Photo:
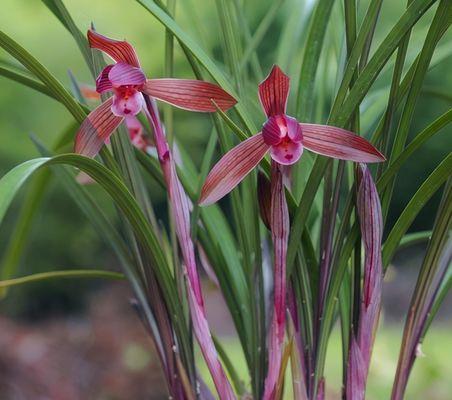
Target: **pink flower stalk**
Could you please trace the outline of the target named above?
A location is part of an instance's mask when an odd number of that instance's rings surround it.
[[[269,364],[263,399],[268,400],[275,398],[277,382],[281,366],[281,358],[285,329],[286,292],[285,281],[287,246],[290,225],[282,176],[288,174],[287,167],[299,160],[305,147],[313,152],[334,158],[360,162],[382,162],[385,158],[379,151],[363,138],[341,128],[325,125],[301,123],[286,114],[286,108],[289,91],[289,77],[283,73],[278,66],[274,66],[268,76],[259,86],[259,98],[267,118],[261,132],[247,139],[229,151],[213,168],[207,177],[201,193],[200,205],[209,205],[219,200],[237,186],[260,162],[268,152],[272,159],[270,225],[274,250],[274,307],[268,342]]]
[[[143,109],[144,103],[143,93],[183,109],[202,112],[213,112],[217,110],[212,102],[213,99],[220,109],[226,110],[236,103],[235,99],[218,86],[204,81],[179,79],[147,79],[140,66],[139,60],[133,47],[125,41],[112,40],[89,29],[88,38],[90,46],[106,53],[116,62],[104,68],[96,80],[96,89],[98,93],[112,92],[112,96],[90,113],[78,131],[75,143],[75,152],[91,157],[95,156],[116,128],[126,119],[136,115]]]
[[[165,137],[155,100],[145,95],[148,117],[154,129],[157,152],[166,183],[172,211],[176,227],[176,232],[180,245],[185,271],[187,275],[187,292],[191,317],[195,334],[217,390],[220,399],[231,400],[236,398],[233,392],[232,387],[218,358],[217,352],[212,339],[206,316],[198,271],[196,267],[194,247],[190,231],[190,204],[187,196],[183,189],[176,172],[176,164]]]
[[[287,246],[290,227],[289,215],[285,195],[283,183],[283,176],[278,163],[273,160],[272,165],[271,188],[271,203],[270,224],[274,249],[274,272],[273,311],[268,343],[268,371],[265,383],[264,394],[263,399],[274,399],[276,395],[277,384],[280,373],[282,358],[282,351],[285,335],[286,307],[286,264]]]
[[[357,199],[357,208],[359,216],[363,244],[365,252],[364,269],[364,278],[357,336],[352,335],[349,352],[346,386],[346,398],[352,400],[364,400],[366,383],[375,333],[378,322],[381,303],[381,295],[383,274],[382,265],[381,244],[383,229],[383,225],[380,201],[377,190],[369,170],[365,165],[361,163],[358,167],[358,180],[360,181]]]

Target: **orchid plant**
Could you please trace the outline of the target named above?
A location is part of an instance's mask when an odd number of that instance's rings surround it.
[[[264,80],[260,48],[280,9],[281,0],[274,2],[253,35],[245,15],[244,2],[216,0],[221,32],[222,64],[216,61],[175,21],[173,1],[137,0],[165,29],[165,78],[150,78],[131,43],[101,35],[92,26],[84,36],[61,0],[43,1],[73,36],[91,72],[95,91],[72,76],[72,93],[33,56],[5,33],[0,32],[0,46],[25,68],[0,62],[0,74],[47,95],[64,105],[76,121],[51,150],[37,138],[33,139],[42,157],[22,163],[0,179],[0,223],[20,186],[38,169],[62,164],[73,168],[51,168],[52,173],[36,179],[0,264],[2,296],[8,295],[7,287],[27,282],[60,277],[95,277],[127,280],[134,292],[133,308],[152,339],[171,399],[326,400],[330,383],[324,371],[328,342],[336,321],[340,322],[342,357],[342,399],[365,400],[373,349],[380,317],[384,274],[400,245],[420,241],[407,234],[410,225],[434,193],[445,187],[431,232],[420,239],[429,242],[408,313],[390,399],[401,400],[422,341],[450,285],[451,180],[452,160],[448,154],[418,189],[394,224],[387,219],[397,177],[406,160],[452,120],[451,110],[445,112],[408,142],[408,135],[428,67],[442,63],[446,50],[435,51],[450,24],[451,3],[447,0],[412,0],[380,44],[374,38],[382,1],[370,0],[365,13],[358,13],[355,0],[306,2],[290,1],[277,52],[270,57],[277,62]],[[15,278],[19,252],[31,227],[40,198],[54,175],[61,182],[117,257],[122,272],[102,270],[67,270]],[[226,344],[213,331],[207,314],[201,267],[221,293],[234,325],[237,345],[242,349],[247,371],[240,371]],[[206,146],[199,168],[178,140],[178,134],[190,139],[185,123],[175,124],[171,106],[184,110],[179,117],[184,123],[190,112],[208,113],[213,129],[205,132]],[[417,56],[406,52],[419,19],[435,4],[434,15]],[[174,46],[176,39],[197,79],[174,79]],[[114,213],[102,210],[87,183],[97,183],[114,202]],[[169,219],[157,215],[156,190],[166,195]],[[253,95],[255,86],[266,119],[260,130],[254,124],[262,119]],[[198,18],[191,8],[181,4],[193,18]],[[213,162],[218,147],[221,155]]]

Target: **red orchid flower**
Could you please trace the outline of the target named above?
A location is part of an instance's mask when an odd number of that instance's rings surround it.
[[[126,117],[125,118],[125,124],[128,130],[131,142],[136,148],[145,152],[150,152],[152,147],[155,147],[149,137],[145,135],[143,127],[141,123],[135,115],[131,115]],[[98,101],[102,98],[99,93],[94,87],[90,85],[82,84],[80,87],[80,91],[84,99],[90,101]],[[104,142],[108,144],[108,139]]]
[[[116,62],[104,68],[96,80],[96,89],[99,94],[109,91],[114,94],[90,113],[78,131],[75,143],[75,152],[91,157],[95,156],[109,137],[124,119],[137,115],[143,109],[144,103],[143,93],[186,110],[202,112],[215,112],[216,108],[212,100],[224,111],[233,106],[237,102],[234,98],[218,86],[204,81],[180,79],[147,79],[140,66],[135,50],[128,42],[110,39],[90,29],[87,34],[90,46],[106,53]]]
[[[385,157],[373,146],[363,138],[347,130],[327,125],[300,123],[294,118],[286,115],[286,107],[289,90],[289,77],[283,73],[281,69],[275,65],[268,76],[259,86],[259,98],[267,118],[261,132],[244,141],[227,153],[214,167],[209,174],[203,188],[200,201],[201,206],[214,203],[227,194],[244,179],[244,178],[263,158],[269,152],[272,159],[281,165],[292,165],[300,159],[304,148],[316,153],[333,158],[367,163],[384,161]]]

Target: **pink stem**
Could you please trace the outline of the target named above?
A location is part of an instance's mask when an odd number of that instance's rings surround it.
[[[154,129],[155,141],[159,159],[166,183],[176,227],[176,232],[180,246],[184,263],[184,271],[187,275],[187,292],[194,332],[219,395],[220,399],[229,400],[236,399],[231,386],[218,357],[217,352],[213,342],[206,317],[199,276],[196,267],[194,247],[190,232],[189,202],[177,175],[175,163],[173,158],[163,130],[155,100],[145,95],[145,99],[148,113],[146,113]]]
[[[268,343],[269,362],[268,363],[268,371],[266,379],[263,400],[273,400],[275,397],[277,384],[281,368],[282,356],[282,349],[284,341],[286,310],[286,261],[288,238],[290,223],[283,182],[283,176],[279,164],[273,161],[272,165],[271,188],[271,229],[274,252],[274,301],[273,314]]]

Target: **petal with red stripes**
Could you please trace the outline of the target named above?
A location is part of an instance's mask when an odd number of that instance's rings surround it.
[[[118,126],[122,122],[123,118],[114,115],[111,110],[112,98],[109,98],[89,114],[82,124],[76,136],[74,152],[89,157],[94,157],[99,151],[109,137]]]
[[[363,138],[351,132],[344,129],[326,125],[311,124],[305,123],[300,123],[302,131],[304,147],[316,153],[329,157],[351,161],[368,163],[385,161],[385,157],[371,144]]]
[[[124,62],[139,68],[140,66],[136,53],[132,45],[125,41],[114,40],[100,34],[90,29],[87,33],[88,40],[91,48],[95,48],[104,52],[107,54],[117,62]]]
[[[229,94],[220,87],[211,83],[198,80],[174,79],[148,79],[142,91],[150,96],[173,105],[177,107],[191,111],[206,112],[216,112],[215,104],[224,112],[236,104],[237,101]]]
[[[109,78],[109,74],[114,65],[108,65],[101,71],[99,75],[96,79],[96,89],[97,93],[102,93],[106,91],[108,91],[112,89],[112,83]]]
[[[268,117],[272,116],[285,114],[290,85],[290,78],[276,65],[274,65],[270,73],[264,81],[259,86],[259,98],[265,112]]]
[[[143,72],[140,68],[134,67],[124,62],[119,62],[110,69],[108,74],[108,78],[113,86],[117,87],[125,85],[134,85],[138,86],[143,84],[146,82],[146,78]]]
[[[263,158],[268,151],[269,147],[263,140],[261,132],[242,142],[225,154],[213,168],[207,177],[201,192],[200,205],[208,205],[214,203],[223,197],[235,188],[246,176]]]

